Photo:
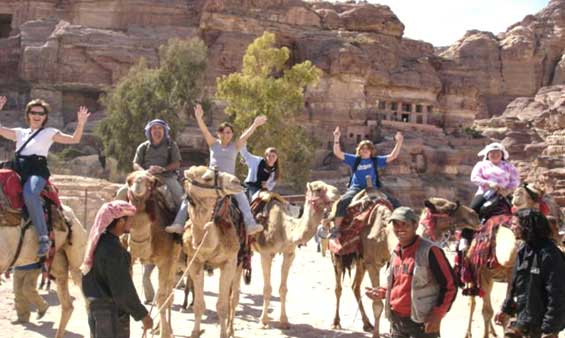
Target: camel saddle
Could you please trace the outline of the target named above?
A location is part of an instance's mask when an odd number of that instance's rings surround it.
[[[477,296],[475,295],[483,296],[484,292],[481,287],[480,274],[480,269],[491,269],[499,267],[500,265],[496,257],[496,236],[499,228],[502,226],[510,229],[511,226],[512,214],[503,214],[490,217],[474,235],[473,241],[465,257],[456,259],[455,264],[455,270],[459,276],[460,282],[466,286],[463,290],[463,295]]]
[[[0,226],[20,226],[22,218],[24,206],[25,206],[22,193],[23,191],[20,177],[17,172],[7,169],[0,169],[0,213],[3,217],[0,217]],[[49,180],[41,194],[41,196],[45,202],[50,203],[58,208],[62,206],[58,194],[58,190]]]
[[[247,236],[246,229],[243,222],[243,216],[239,208],[235,199],[230,196],[227,196],[218,200],[215,207],[213,215],[214,219],[214,223],[220,226],[220,228],[224,228],[235,227],[239,237],[240,247],[238,254],[238,259],[237,264],[243,267],[244,280],[246,284],[249,284],[251,277],[251,259],[252,255],[251,244],[252,238]]]
[[[20,253],[25,233],[31,224],[31,221],[21,222],[26,218],[25,205],[23,198],[23,191],[20,177],[17,172],[9,169],[0,169],[0,226],[21,227],[21,234],[16,253],[10,266],[14,264]],[[49,236],[53,242],[51,249],[46,259],[47,271],[49,271],[54,254],[54,235],[53,230],[54,219],[59,218],[65,219],[62,210],[62,206],[58,194],[58,189],[49,180],[41,194],[43,201],[44,210],[47,221]],[[65,221],[68,232],[68,239],[71,235],[71,228],[69,223]]]
[[[383,205],[392,210],[392,206],[388,200],[378,199],[366,199],[360,203],[356,203],[348,207],[346,215],[343,219],[340,228],[340,237],[330,239],[329,244],[329,249],[336,255],[347,255],[353,253],[360,253],[362,248],[361,235],[362,231],[371,223],[372,216],[378,205]]]
[[[259,193],[257,197],[250,203],[250,207],[253,215],[255,217],[256,221],[260,223],[266,228],[268,221],[268,216],[271,208],[275,202],[285,205],[288,203],[280,194],[272,192],[264,191]]]

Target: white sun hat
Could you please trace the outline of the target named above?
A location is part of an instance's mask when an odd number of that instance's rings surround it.
[[[496,142],[488,145],[481,150],[477,155],[480,157],[482,156],[485,161],[489,158],[487,156],[489,152],[497,150],[497,151],[501,151],[503,154],[503,159],[507,161],[509,158],[509,153],[501,143]]]

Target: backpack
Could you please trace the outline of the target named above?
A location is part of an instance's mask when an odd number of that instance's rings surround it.
[[[381,187],[382,189],[382,184],[379,177],[377,162],[377,157],[371,157],[371,159],[373,163],[373,168],[375,173],[376,179],[376,183],[380,190]],[[362,160],[360,156],[357,156],[355,160],[349,182],[347,187],[349,188],[351,186],[354,174],[360,164],[361,160]]]
[[[170,163],[172,156],[172,142],[171,140],[167,140],[167,153],[168,151],[167,163]],[[150,140],[149,142],[145,143],[141,153],[143,158],[143,161],[141,162],[145,162],[145,159],[146,153],[151,144]]]

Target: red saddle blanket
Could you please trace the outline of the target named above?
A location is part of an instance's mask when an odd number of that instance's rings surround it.
[[[484,292],[481,287],[480,278],[480,269],[491,269],[499,266],[499,262],[497,261],[495,249],[496,245],[496,235],[500,226],[511,228],[511,223],[512,215],[506,214],[491,217],[484,223],[480,230],[475,233],[472,244],[463,262],[456,262],[456,265],[462,264],[460,276],[461,282],[468,286],[463,291],[463,295],[477,295],[482,296]]]
[[[330,239],[329,244],[329,249],[336,255],[344,255],[361,252],[361,232],[369,225],[370,217],[378,205],[383,205],[392,210],[392,205],[387,201],[381,200],[369,201],[352,206],[347,209],[347,213],[342,222],[340,228],[340,237]]]
[[[7,169],[0,169],[0,187],[4,196],[0,204],[7,201],[10,208],[17,210],[21,210],[24,206],[24,203],[22,193],[23,191],[21,181],[19,176],[15,171]],[[42,198],[48,199],[58,206],[61,206],[57,188],[49,181],[41,194]],[[5,207],[3,204],[1,207]]]

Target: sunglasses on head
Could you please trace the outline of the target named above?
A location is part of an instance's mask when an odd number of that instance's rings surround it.
[[[30,111],[29,114],[31,115],[35,115],[44,116],[48,114],[44,111],[38,112],[40,111]]]

